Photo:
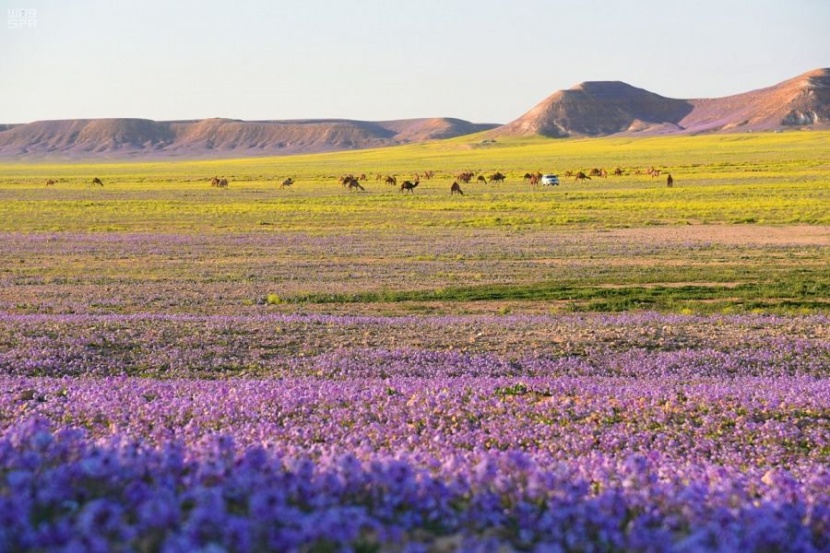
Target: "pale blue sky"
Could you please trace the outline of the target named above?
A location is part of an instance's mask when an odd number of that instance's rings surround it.
[[[159,120],[216,117],[252,119],[347,118],[369,120],[446,116],[501,124],[516,118],[550,94],[586,80],[618,80],[674,98],[718,97],[771,85],[812,69],[830,66],[830,0],[419,0],[285,1],[39,0],[0,0],[0,124],[49,119],[108,117],[139,117]],[[9,9],[36,9],[36,28],[9,28]]]

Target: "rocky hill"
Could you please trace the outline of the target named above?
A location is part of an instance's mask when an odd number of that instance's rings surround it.
[[[373,122],[349,120],[248,121],[225,119],[210,119],[187,121],[155,121],[143,119],[94,119],[43,121],[18,125],[0,125],[0,159],[165,158],[234,157],[307,153],[369,148],[448,138],[489,130],[488,138],[537,135],[555,137],[625,134],[651,135],[656,134],[760,131],[799,128],[821,129],[830,128],[830,68],[812,71],[773,86],[727,97],[706,99],[672,99],[617,81],[586,82],[551,95],[522,116],[507,125],[476,124],[454,118],[434,118]]]
[[[93,119],[42,121],[19,125],[0,125],[0,158],[13,159],[61,158],[65,159],[158,157],[233,157],[308,153],[377,147],[453,137],[493,128],[497,125],[477,124],[453,118],[429,118],[378,122],[343,120],[248,121],[224,119],[210,119],[190,121],[155,121],[143,119]]]
[[[652,134],[751,131],[775,130],[789,128],[830,128],[830,69],[818,69],[770,87],[726,97],[707,99],[672,99],[620,82],[586,82],[566,90],[556,92],[514,121],[491,131],[491,136],[524,136],[539,135],[553,137],[580,136],[600,136],[623,133]]]

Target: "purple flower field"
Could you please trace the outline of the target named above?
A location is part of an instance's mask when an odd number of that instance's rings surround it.
[[[824,316],[688,316],[634,312],[620,315],[363,317],[316,315],[0,315],[0,551],[793,551],[830,551],[830,321]]]

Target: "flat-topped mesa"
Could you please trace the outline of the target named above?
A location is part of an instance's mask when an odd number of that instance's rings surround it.
[[[494,136],[526,136],[537,135],[553,137],[578,136],[602,136],[622,133],[631,134],[658,134],[768,130],[797,127],[824,128],[830,127],[830,69],[817,69],[773,86],[727,97],[707,99],[677,99],[667,98],[620,81],[593,81],[581,83],[568,89],[555,92],[519,118],[490,132]]]
[[[180,121],[158,121],[122,118],[118,119],[83,119],[33,122],[28,124],[0,126],[0,158],[123,158],[176,156],[189,158],[208,157],[233,157],[306,153],[378,147],[454,137],[494,128],[493,124],[476,124],[454,118],[427,118],[376,122],[334,119],[274,121],[248,121],[220,118]]]
[[[216,118],[198,120],[164,121],[130,118],[57,120],[0,126],[0,159],[164,158],[237,157],[295,154],[371,148],[450,138],[489,130],[484,139],[506,136],[545,136],[550,137],[628,135],[685,134],[830,128],[830,67],[810,71],[770,87],[719,98],[681,99],[668,98],[620,81],[589,81],[553,93],[517,119],[505,125],[479,124],[449,117],[410,119],[372,122],[340,119],[313,119],[278,121],[250,121]]]

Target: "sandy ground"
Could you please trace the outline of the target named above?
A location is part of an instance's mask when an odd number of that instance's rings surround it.
[[[811,245],[830,246],[830,227],[826,226],[795,225],[783,226],[734,225],[690,225],[686,226],[654,227],[594,231],[629,242],[645,241],[658,242],[663,244],[692,241],[701,242],[710,242],[728,245],[798,245],[807,246]]]

